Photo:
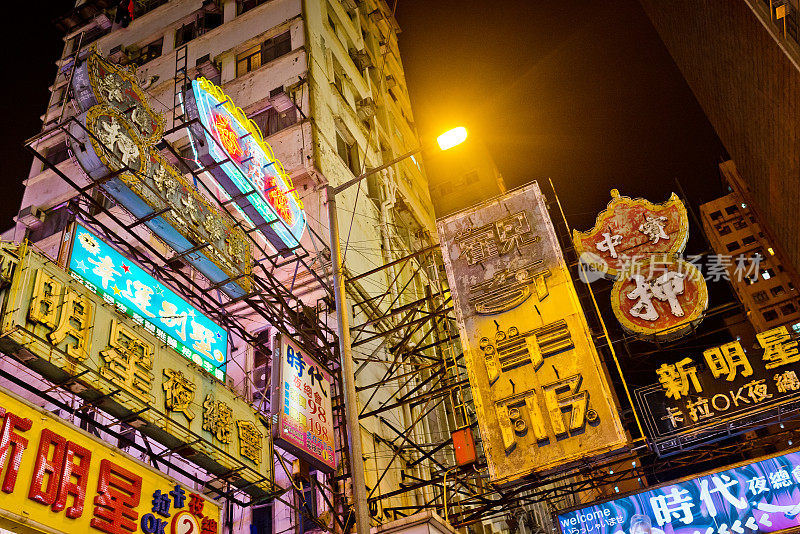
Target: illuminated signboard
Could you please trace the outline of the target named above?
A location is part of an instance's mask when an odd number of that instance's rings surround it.
[[[633,199],[622,196],[614,189],[607,209],[600,213],[593,228],[587,232],[573,231],[573,241],[580,258],[583,280],[589,282],[604,277],[615,281],[611,293],[612,308],[623,329],[635,336],[651,342],[671,341],[690,333],[702,320],[708,305],[708,294],[705,280],[696,267],[677,256],[684,250],[688,237],[688,219],[685,207],[675,193],[664,203],[654,204],[644,199]]]
[[[706,283],[699,270],[690,263],[670,255],[653,255],[632,265],[630,269],[613,284],[610,297],[613,311],[621,325],[627,332],[648,341],[667,341],[679,338],[689,333],[701,323],[708,306],[708,293]]]
[[[557,521],[562,534],[735,534],[768,533],[800,526],[800,453],[794,452],[740,465],[583,508],[558,514]]]
[[[333,432],[332,393],[333,378],[323,366],[301,351],[299,347],[286,336],[278,334],[273,344],[272,393],[273,436],[275,444],[305,460],[315,467],[326,472],[334,472],[336,467]]]
[[[0,249],[0,255],[10,257],[2,265],[17,263],[11,285],[5,298],[0,331],[0,351],[14,355],[35,372],[56,384],[62,384],[89,403],[101,403],[103,411],[136,427],[138,431],[217,476],[223,476],[255,498],[266,497],[274,491],[272,479],[271,439],[266,419],[238,394],[210,376],[197,365],[175,351],[149,330],[147,323],[139,324],[120,310],[123,301],[112,305],[88,288],[94,284],[76,278],[42,255],[23,248],[15,260],[9,251]]]
[[[79,224],[76,224],[75,238],[72,243],[69,268],[72,273],[107,302],[115,304],[118,310],[127,315],[173,349],[221,380],[225,379],[228,341],[227,331],[216,324],[165,286]]]
[[[677,254],[683,252],[688,238],[688,219],[686,209],[680,199],[673,193],[665,203],[655,204],[641,198],[633,199],[621,195],[615,188],[611,192],[612,199],[605,210],[598,215],[595,225],[591,230],[584,232],[573,230],[573,239],[576,250],[582,261],[601,275],[612,280],[617,279],[620,275],[632,262],[642,260],[655,253],[666,253]]]
[[[536,182],[437,222],[446,269],[491,480],[495,482],[509,482],[523,476],[622,448],[627,442],[615,402],[582,311],[542,195]]]
[[[208,171],[239,209],[278,251],[297,247],[305,231],[306,219],[302,203],[290,178],[274,155],[271,148],[264,140],[258,126],[243,113],[219,87],[203,77],[193,81],[191,88],[184,93],[186,111],[190,119],[199,119],[201,123],[191,126],[193,147],[200,162],[210,167]]]
[[[713,439],[745,431],[766,421],[779,410],[787,414],[797,409],[800,398],[800,352],[797,337],[783,326],[756,335],[761,349],[746,351],[740,341],[736,340],[704,350],[701,357],[685,356],[674,363],[662,363],[656,370],[658,384],[638,389],[636,393],[637,401],[657,450],[662,454],[702,444]]]
[[[0,481],[4,493],[0,503],[0,516],[42,532],[59,532],[69,534],[100,532],[111,534],[163,534],[167,532],[177,534],[219,534],[220,506],[85,432],[0,387],[0,435],[3,441]]]
[[[101,183],[105,192],[136,217],[144,219],[143,224],[213,283],[230,296],[237,297],[249,292],[251,263],[250,244],[242,229],[209,203],[155,147],[163,132],[163,119],[150,108],[145,95],[132,73],[108,62],[93,52],[76,69],[72,84],[76,102],[83,111],[70,126],[69,143],[76,158],[90,178]]]

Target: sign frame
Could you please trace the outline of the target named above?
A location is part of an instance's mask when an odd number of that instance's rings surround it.
[[[313,357],[304,353],[286,334],[276,333],[273,340],[271,387],[271,397],[272,433],[273,443],[324,472],[329,473],[335,472],[337,466],[335,437],[333,423],[332,401],[334,378],[328,370]],[[310,360],[309,367],[313,364],[317,366],[322,376],[319,381],[323,380],[329,384],[328,395],[323,396],[324,400],[321,408],[327,415],[328,420],[324,426],[330,434],[330,446],[331,460],[327,461],[290,438],[283,435],[291,435],[291,427],[287,423],[285,415],[291,408],[287,405],[286,388],[290,387],[288,381],[284,385],[284,361],[288,356],[289,347],[302,358]],[[307,429],[305,434],[312,433],[316,436],[316,432]],[[299,417],[306,419],[306,415],[300,412]]]

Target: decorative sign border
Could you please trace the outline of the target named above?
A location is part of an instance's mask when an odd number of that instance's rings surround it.
[[[240,210],[278,251],[297,248],[306,228],[306,217],[301,200],[290,178],[268,144],[264,141],[262,133],[256,124],[245,115],[220,88],[205,78],[200,78],[192,81],[191,90],[184,91],[184,105],[189,119],[199,119],[200,123],[190,127],[192,146],[199,161],[210,167],[209,172],[228,196]]]

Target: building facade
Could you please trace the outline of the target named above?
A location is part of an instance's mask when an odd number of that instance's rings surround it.
[[[419,146],[397,43],[398,25],[384,0],[165,0],[131,2],[133,13],[117,2],[79,0],[74,9],[56,22],[65,33],[65,44],[40,135],[31,147],[64,174],[91,193],[96,203],[91,206],[48,165],[37,158],[33,161],[16,225],[3,238],[18,243],[26,240],[54,262],[62,255],[62,242],[78,206],[113,231],[121,221],[132,222],[130,213],[87,179],[61,126],[79,112],[70,90],[76,58],[90,48],[111,61],[132,68],[153,109],[162,114],[167,134],[158,148],[219,210],[227,210],[223,197],[207,194],[216,187],[205,173],[187,174],[202,168],[193,151],[185,124],[181,84],[202,76],[217,84],[256,124],[289,175],[304,206],[308,228],[294,257],[309,268],[299,270],[294,262],[276,263],[272,272],[296,297],[301,309],[335,331],[333,307],[319,283],[331,274],[325,186],[336,186]],[[424,171],[418,159],[405,159],[337,196],[346,272],[362,273],[435,243],[434,215]],[[228,502],[223,512],[225,527],[241,533],[302,532],[333,524],[332,514],[347,516],[349,487],[339,482],[345,457],[332,477],[311,471],[312,485],[299,476],[281,502],[244,507]],[[449,435],[449,427],[456,424],[443,407],[426,414],[406,404],[361,421],[367,486],[376,493],[399,487],[405,475],[430,478],[430,460],[396,453],[398,434],[389,427],[404,429],[419,422],[415,435],[437,439]],[[392,307],[418,301],[432,284],[427,273],[437,273],[419,265],[405,272],[380,271],[348,286],[355,316],[383,315]],[[239,396],[256,404],[267,396],[270,359],[269,344],[249,344],[232,331],[226,385]],[[389,390],[366,387],[384,380],[392,356],[379,339],[359,346],[357,382],[362,411],[382,406],[390,400]],[[227,301],[187,263],[173,260],[162,267],[177,270],[207,289],[206,298],[215,300],[244,332],[267,339],[274,333],[270,324],[240,301]],[[128,227],[148,246],[136,245],[144,257],[150,248],[170,257],[169,248],[142,225]],[[275,481],[284,488],[292,486],[292,456],[276,451]],[[400,506],[432,497],[430,488],[412,497],[406,493],[387,503]],[[11,374],[21,372],[19,362],[2,356],[2,368]],[[390,293],[395,299],[374,305],[363,305],[374,295]],[[375,524],[395,519],[378,508],[371,511]],[[401,386],[408,392],[427,378],[424,373]],[[26,371],[45,390],[53,385]],[[174,462],[192,470],[190,461],[175,457]],[[266,261],[254,250],[254,264]],[[112,421],[98,409],[98,421]],[[402,366],[405,370],[415,369],[413,361]],[[172,290],[181,295],[182,288],[173,284]],[[71,393],[57,391],[67,401]]]
[[[699,206],[705,233],[718,258],[732,258],[726,265],[729,279],[738,297],[746,309],[747,317],[758,333],[780,326],[791,327],[800,321],[800,295],[795,285],[796,279],[785,267],[785,255],[765,225],[761,216],[751,203],[748,191],[732,160],[720,164],[721,173],[728,186],[730,194]],[[737,266],[736,257],[750,258],[758,256],[758,269],[745,272]]]
[[[800,116],[797,96],[800,91],[800,50],[797,33],[798,2],[770,2],[763,0],[744,0],[732,2],[639,0],[643,7],[752,192],[756,206],[774,231],[793,266],[800,264],[800,231],[797,214],[800,207],[800,136],[797,126]]]

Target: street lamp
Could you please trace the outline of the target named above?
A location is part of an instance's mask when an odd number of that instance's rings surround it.
[[[344,386],[345,417],[349,442],[351,472],[357,534],[370,534],[369,518],[361,439],[361,435],[350,333],[350,320],[345,287],[336,201],[337,194],[366,178],[424,150],[421,146],[379,167],[368,171],[336,187],[327,184],[326,189],[329,223],[331,257],[333,274],[334,292],[339,341],[341,373]],[[463,142],[467,136],[466,128],[458,127],[444,133],[437,139],[442,150],[446,150]],[[447,143],[442,143],[442,138],[447,139]]]
[[[456,127],[442,134],[437,138],[437,142],[442,151],[447,150],[464,142],[467,137],[467,130],[463,127]]]

